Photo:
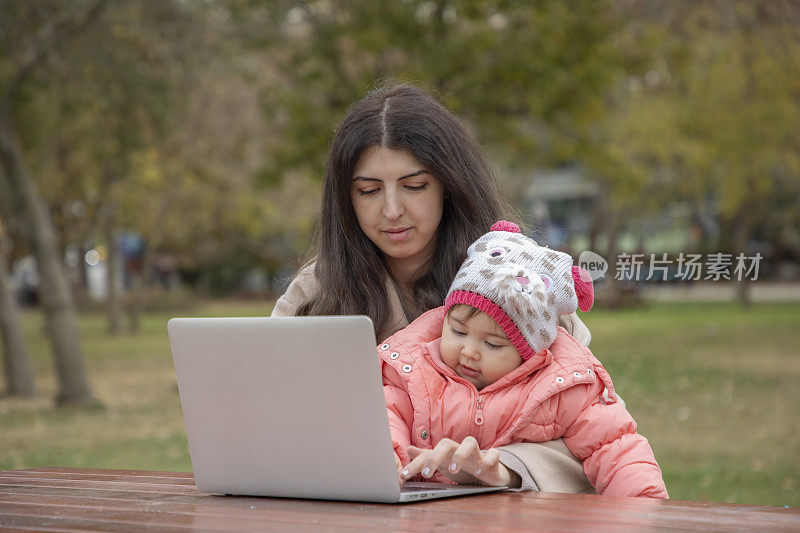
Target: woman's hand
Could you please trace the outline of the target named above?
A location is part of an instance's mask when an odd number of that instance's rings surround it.
[[[449,439],[443,439],[431,450],[418,448],[413,446],[407,447],[407,452],[412,459],[401,472],[401,479],[406,480],[420,473],[423,478],[430,478],[437,470],[450,479],[461,484],[477,484],[491,486],[510,486],[514,474],[499,462],[499,451],[494,448],[484,451],[480,450],[475,437],[467,436],[461,444]]]
[[[405,480],[402,475],[403,467],[400,459],[396,452],[394,455],[398,477],[399,484],[402,485],[405,481]]]

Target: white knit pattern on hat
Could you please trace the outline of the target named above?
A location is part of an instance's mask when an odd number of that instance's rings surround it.
[[[490,231],[482,236],[469,247],[467,256],[449,289],[448,296],[455,291],[465,291],[483,296],[501,308],[513,322],[534,353],[549,348],[556,338],[558,316],[576,311],[578,304],[572,273],[573,260],[569,255],[539,245],[533,240],[521,234],[510,231]]]

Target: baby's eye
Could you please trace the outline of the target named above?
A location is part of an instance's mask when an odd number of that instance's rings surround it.
[[[502,256],[505,252],[505,250],[501,248],[495,248],[491,250],[488,253],[490,257],[498,257]]]
[[[465,335],[465,332],[460,331],[451,326],[450,328],[453,333],[457,335],[461,336]]]
[[[553,286],[553,282],[551,277],[547,274],[542,273],[544,274],[540,274],[540,276],[547,290],[549,290]]]
[[[491,348],[497,350],[495,349],[499,349],[503,347],[503,345],[500,345],[496,344],[486,341],[486,344]]]

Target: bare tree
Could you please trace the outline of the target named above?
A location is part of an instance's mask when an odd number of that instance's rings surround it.
[[[37,67],[54,48],[62,44],[65,38],[86,27],[101,14],[108,0],[97,0],[86,7],[70,5],[61,15],[45,22],[20,56],[20,61],[14,66],[0,96],[0,166],[3,172],[3,190],[8,192],[13,210],[11,214],[27,241],[37,260],[41,278],[40,290],[47,331],[54,354],[59,384],[56,400],[58,404],[81,404],[94,402],[88,382],[76,325],[76,316],[73,299],[62,265],[54,227],[50,214],[42,202],[22,153],[20,138],[12,111],[23,86]]]

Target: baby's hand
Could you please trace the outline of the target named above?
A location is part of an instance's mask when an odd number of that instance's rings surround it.
[[[499,451],[494,448],[485,451],[481,451],[475,438],[468,435],[461,444],[449,439],[443,439],[431,450],[418,448],[413,446],[408,447],[407,451],[412,460],[400,473],[402,479],[406,480],[415,475],[421,474],[423,478],[429,478],[438,470],[450,479],[461,484],[478,484],[492,486],[507,486],[511,480],[511,476],[507,468],[499,462]]]

